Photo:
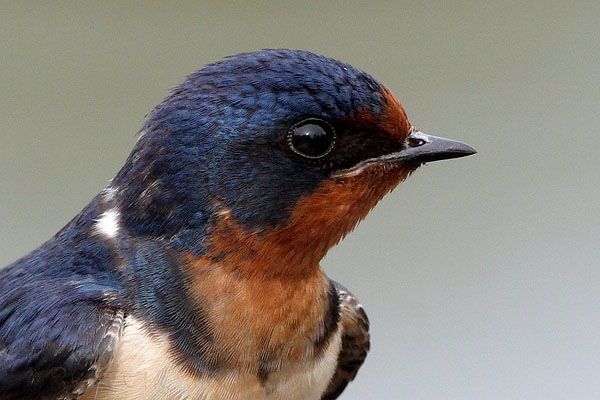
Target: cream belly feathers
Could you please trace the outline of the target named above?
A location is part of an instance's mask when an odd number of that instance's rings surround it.
[[[315,360],[308,357],[305,361],[286,364],[277,372],[270,375],[265,383],[260,383],[256,375],[244,374],[234,371],[220,372],[210,376],[196,378],[185,372],[182,367],[174,363],[169,353],[169,346],[166,338],[146,333],[140,322],[132,318],[128,318],[114,359],[106,375],[97,385],[90,388],[80,400],[255,400],[319,400],[331,379],[337,366],[337,358],[341,344],[341,330],[339,324],[327,347],[319,359]]]

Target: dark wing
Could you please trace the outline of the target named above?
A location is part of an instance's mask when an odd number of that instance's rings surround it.
[[[369,350],[370,346],[369,323],[368,318],[362,306],[354,295],[339,283],[332,281],[340,300],[340,320],[343,331],[342,336],[342,344],[338,359],[337,369],[327,389],[323,395],[321,400],[332,400],[337,398],[343,391],[349,382],[355,378],[358,370],[363,363]]]
[[[98,286],[97,282],[53,280],[29,280],[23,277],[24,271],[5,271],[0,278],[0,400],[75,399],[101,378],[106,371],[119,340],[123,324],[124,313],[109,303],[110,289]]]

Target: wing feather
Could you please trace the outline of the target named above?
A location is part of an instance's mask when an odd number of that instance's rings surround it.
[[[74,289],[63,283],[54,285],[45,283],[38,285],[36,293],[16,286],[0,295],[2,306],[0,313],[0,400],[14,400],[76,399],[105,375],[120,338],[125,314],[121,309],[109,305],[98,293],[74,296]]]
[[[350,381],[354,379],[358,370],[363,363],[370,348],[369,321],[367,316],[362,306],[354,295],[342,285],[334,281],[332,281],[340,299],[340,320],[343,331],[342,336],[342,346],[338,358],[338,362],[337,369],[327,389],[323,395],[321,400],[332,400],[338,398]]]

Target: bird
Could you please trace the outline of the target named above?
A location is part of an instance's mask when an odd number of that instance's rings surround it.
[[[205,66],[187,77],[146,117],[124,166],[79,214],[43,245],[0,271],[0,399],[81,399],[330,400],[338,398],[363,364],[370,346],[369,321],[362,305],[347,288],[326,276],[319,263],[326,253],[357,225],[381,198],[426,162],[463,157],[477,152],[465,143],[425,134],[411,124],[399,100],[371,75],[340,61],[303,50],[267,49],[232,56]]]

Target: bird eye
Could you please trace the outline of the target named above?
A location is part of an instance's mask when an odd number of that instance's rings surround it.
[[[333,128],[330,124],[323,120],[315,118],[312,118],[301,121],[292,127],[288,135],[288,143],[292,151],[306,158],[315,159],[321,158],[328,154],[333,149],[335,142],[335,132]]]

